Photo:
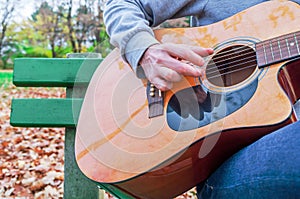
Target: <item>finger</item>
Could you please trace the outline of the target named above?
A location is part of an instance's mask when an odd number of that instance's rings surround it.
[[[171,89],[173,87],[173,83],[165,80],[161,78],[155,77],[157,78],[155,78],[151,81],[150,82],[158,89],[162,91],[166,91]]]
[[[204,71],[204,69],[203,68],[199,68],[191,65],[187,63],[185,63],[176,59],[172,57],[166,57],[162,63],[164,65],[182,75],[197,77],[203,75]]]
[[[179,82],[182,78],[182,76],[177,72],[169,68],[165,67],[160,67],[158,72],[159,72],[160,77],[165,80],[169,82]]]
[[[205,57],[210,55],[213,54],[214,50],[211,48],[204,48],[197,46],[189,46],[190,49],[199,55]]]
[[[209,55],[213,53],[213,50],[210,48],[203,48],[195,46],[179,45],[181,44],[174,46],[174,44],[170,44],[172,45],[166,45],[165,48],[171,56],[178,57],[184,60],[186,60],[198,66],[203,66],[205,62],[203,58],[204,57]]]

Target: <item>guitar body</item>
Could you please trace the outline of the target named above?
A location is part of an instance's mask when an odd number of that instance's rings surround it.
[[[296,120],[292,105],[300,96],[300,91],[297,86],[300,82],[297,67],[300,63],[296,60],[287,60],[262,67],[257,66],[258,61],[252,59],[250,66],[247,61],[241,65],[246,70],[228,69],[224,72],[222,64],[235,61],[235,54],[230,54],[244,47],[247,53],[255,55],[255,43],[300,30],[300,6],[288,1],[269,1],[248,9],[223,21],[204,27],[169,29],[155,30],[156,38],[162,42],[182,43],[215,48],[215,54],[207,60],[207,71],[205,76],[198,79],[186,77],[174,85],[173,89],[163,93],[163,115],[149,118],[149,106],[146,93],[147,87],[147,79],[138,79],[127,64],[123,62],[117,49],[113,50],[100,65],[94,74],[89,86],[83,103],[77,128],[75,146],[76,160],[81,171],[89,178],[99,183],[116,194],[121,193],[128,198],[171,198],[182,193],[203,181],[221,164],[229,157],[242,148],[252,143],[261,137]],[[227,54],[224,60],[219,61],[225,52]],[[290,45],[299,46],[297,40]],[[210,71],[217,67],[218,71],[214,73]],[[200,92],[203,99],[196,95]]]

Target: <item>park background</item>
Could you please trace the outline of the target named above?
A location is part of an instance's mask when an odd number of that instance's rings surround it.
[[[64,128],[25,128],[13,127],[9,124],[11,100],[15,98],[65,98],[65,89],[59,88],[18,88],[13,85],[12,80],[13,67],[15,58],[26,57],[65,58],[68,53],[100,53],[103,58],[111,51],[112,47],[109,43],[109,39],[103,23],[103,0],[0,0],[0,123],[0,198],[24,198],[28,199],[35,198],[39,199],[46,198],[63,198],[64,165]],[[176,20],[169,20],[160,27],[179,27],[188,26],[188,17]],[[195,198],[195,193],[194,189],[176,198],[178,199]],[[114,198],[110,195],[106,194],[104,198]]]

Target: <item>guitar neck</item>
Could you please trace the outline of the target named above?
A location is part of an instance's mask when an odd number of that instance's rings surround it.
[[[258,67],[261,68],[280,62],[287,60],[289,60],[300,56],[300,31],[296,32],[284,35],[274,38],[260,42],[256,44],[256,55],[257,59]]]

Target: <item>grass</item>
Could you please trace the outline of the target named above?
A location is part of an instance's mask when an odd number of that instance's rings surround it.
[[[0,86],[4,86],[12,82],[12,80],[13,72],[11,71],[0,71]]]

